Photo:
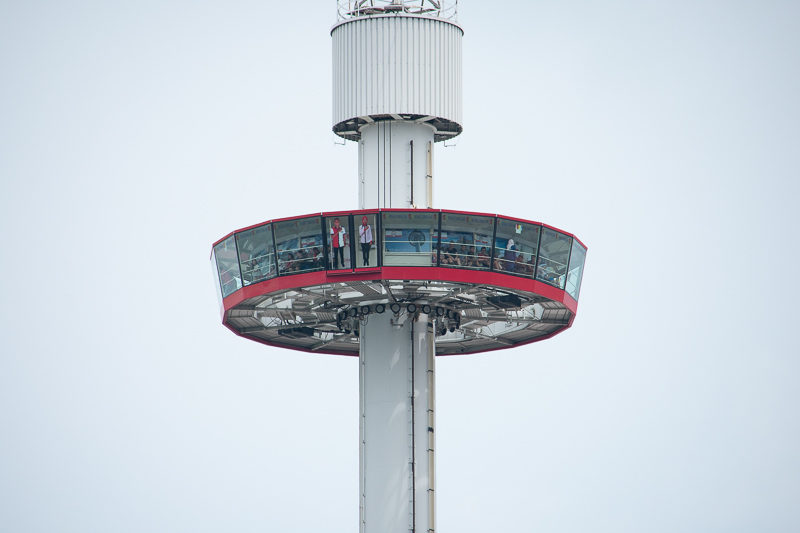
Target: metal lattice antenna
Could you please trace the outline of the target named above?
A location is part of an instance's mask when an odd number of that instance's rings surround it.
[[[416,16],[421,16],[444,19],[453,22],[457,21],[457,0],[337,0],[337,16],[339,21],[360,17],[398,14]]]

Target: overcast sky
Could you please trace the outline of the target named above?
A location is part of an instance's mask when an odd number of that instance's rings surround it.
[[[436,207],[490,212],[543,221],[577,234],[589,247],[578,315],[572,328],[552,340],[498,353],[437,359],[437,528],[443,532],[800,532],[800,344],[797,334],[800,124],[800,3],[794,1],[460,1],[460,21],[464,29],[464,132],[454,147],[436,147],[435,197]],[[0,530],[11,532],[356,532],[358,519],[358,380],[356,359],[273,349],[237,337],[221,325],[208,261],[211,243],[231,230],[272,218],[357,207],[356,145],[336,146],[331,128],[331,27],[335,21],[335,1],[121,2],[0,2],[0,405]]]

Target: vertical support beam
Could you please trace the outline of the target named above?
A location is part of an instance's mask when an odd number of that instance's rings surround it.
[[[421,314],[413,325],[413,351],[414,371],[413,388],[414,412],[415,500],[415,533],[433,532],[435,528],[434,517],[435,500],[434,483],[434,434],[435,360],[435,352],[433,323],[427,315]]]
[[[405,310],[396,316],[391,313],[370,314],[366,323],[361,325],[359,368],[360,400],[360,533],[384,533],[433,532],[435,528],[433,473],[434,469],[434,353],[434,338],[432,326],[427,315],[418,313],[409,315]]]
[[[364,161],[364,152],[363,140],[358,140],[358,172],[359,184],[358,193],[359,209],[365,209],[365,184]]]
[[[433,142],[429,141],[427,145],[426,170],[426,178],[427,198],[427,202],[426,207],[430,209],[433,205],[432,177],[432,169],[433,161],[432,163],[433,153]]]
[[[411,202],[411,207],[416,208],[415,200],[414,195],[414,144],[413,139],[410,142],[410,185],[411,189],[410,193],[411,197],[410,204]]]

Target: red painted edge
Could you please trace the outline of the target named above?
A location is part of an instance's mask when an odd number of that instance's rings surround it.
[[[285,217],[271,220],[270,222],[274,223],[281,222],[290,221],[299,219],[308,218],[318,217],[322,216],[322,213],[318,212],[302,215]]]
[[[331,270],[327,271],[328,275],[331,276],[338,276],[336,277],[342,276],[351,275],[355,272],[351,269],[339,269],[337,270]]]
[[[438,213],[442,210],[438,209],[418,208],[419,209],[399,208],[383,208],[378,210],[381,212],[409,212],[414,213],[412,212],[431,213]]]
[[[584,249],[588,249],[584,243],[578,238],[573,234],[560,229],[554,226],[544,223],[540,223],[543,227],[557,232],[572,238],[584,247]]]
[[[378,214],[380,210],[376,209],[371,209],[369,210],[358,210],[354,211],[350,210],[327,212],[321,213],[325,217],[340,217],[352,215],[361,215]]]
[[[266,221],[248,226],[234,232],[232,233],[234,234],[242,232],[247,231],[263,226],[269,225],[273,222],[271,221]]]
[[[503,215],[497,215],[497,217],[501,219],[515,222],[519,222],[541,226],[542,224],[541,222],[535,221],[531,221],[529,220],[516,217],[507,216]]]
[[[485,217],[496,218],[498,215],[491,213],[487,213],[466,211],[456,210],[446,210],[444,209],[440,211],[444,214],[454,214],[472,216],[480,216]]]

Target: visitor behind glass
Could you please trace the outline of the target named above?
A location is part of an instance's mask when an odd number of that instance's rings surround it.
[[[341,226],[339,218],[334,218],[333,225],[330,230],[331,242],[333,257],[334,269],[338,269],[340,261],[343,269],[345,267],[344,254],[344,250],[347,245],[347,237],[345,228]]]
[[[369,266],[369,255],[371,247],[374,243],[373,235],[371,226],[369,225],[367,216],[363,216],[361,224],[359,227],[360,244],[361,248],[364,266]]]

